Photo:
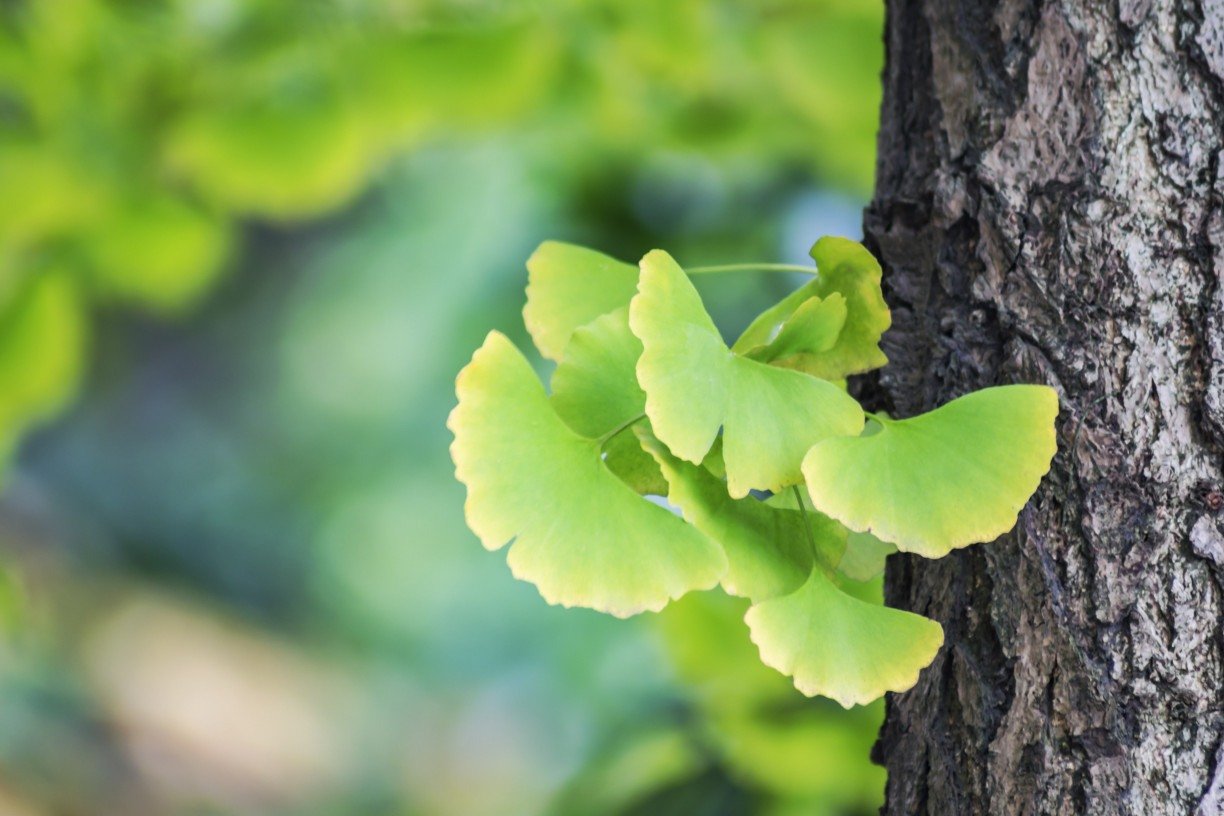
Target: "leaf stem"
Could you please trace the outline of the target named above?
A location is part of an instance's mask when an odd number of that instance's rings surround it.
[[[609,440],[647,416],[643,413],[620,424],[598,438],[598,442],[601,447]]]
[[[685,267],[685,273],[693,274],[745,271],[772,271],[799,272],[811,275],[816,274],[816,268],[794,264],[776,263],[741,263],[739,264],[709,265],[705,266]]]
[[[798,485],[792,485],[792,489],[799,509],[802,515],[804,528],[813,557],[818,563],[819,559],[819,555],[811,523],[803,497]]]

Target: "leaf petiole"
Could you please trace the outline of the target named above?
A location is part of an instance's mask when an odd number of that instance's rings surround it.
[[[620,424],[598,438],[597,442],[601,446],[614,437],[634,424],[646,417],[645,412]]]
[[[799,272],[815,276],[817,270],[813,267],[792,264],[778,263],[741,263],[737,264],[712,265],[689,267],[684,268],[686,273],[694,274],[743,271],[766,271]]]
[[[798,508],[802,515],[805,533],[814,558],[819,560],[817,547],[806,505],[798,485],[792,485],[792,490],[796,500]]]

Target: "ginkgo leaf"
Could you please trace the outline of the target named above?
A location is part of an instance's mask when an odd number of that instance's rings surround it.
[[[684,519],[724,548],[729,567],[722,581],[723,588],[729,593],[758,601],[788,593],[801,586],[813,566],[813,543],[825,569],[832,569],[842,557],[846,539],[845,527],[823,515],[773,507],[753,498],[733,499],[728,495],[725,484],[704,468],[678,460],[658,440],[642,433],[642,444],[656,459],[669,485],[668,501],[682,511]]]
[[[602,464],[599,443],[577,435],[557,416],[528,362],[503,334],[492,332],[457,378],[458,403],[447,423],[455,438],[451,451],[459,481],[467,487],[466,515],[468,523],[487,549],[496,550],[515,538],[507,559],[514,576],[535,584],[547,602],[570,606],[584,606],[624,617],[646,610],[656,611],[690,590],[713,587],[726,570],[726,559],[719,547],[672,513],[638,496]]]
[[[720,434],[714,441],[710,449],[702,461],[702,466],[715,476],[721,480],[726,480],[726,469],[723,454],[723,439]]]
[[[845,299],[846,314],[844,324],[832,346],[818,351],[801,349],[789,354],[769,357],[774,364],[799,370],[824,379],[834,380],[880,367],[888,362],[878,345],[881,336],[891,324],[891,315],[883,298],[880,286],[882,275],[878,262],[861,244],[845,238],[827,236],[817,241],[810,253],[817,265],[817,276],[754,320],[731,348],[740,354],[770,343],[780,331],[814,296],[828,300],[835,292]]]
[[[742,618],[748,606],[740,599],[709,592],[693,593],[672,604],[658,616],[657,625],[664,638],[668,658],[708,721],[703,733],[746,781],[792,799],[830,804],[828,809],[799,809],[808,816],[831,816],[835,813],[871,812],[882,803],[874,804],[866,791],[884,791],[884,769],[862,760],[869,755],[884,715],[882,702],[847,712],[820,705],[798,705],[797,693],[788,678],[761,664]]]
[[[764,663],[793,677],[797,688],[806,694],[831,696],[847,707],[871,701],[886,692],[909,688],[943,643],[940,625],[912,613],[894,610],[855,596],[864,586],[850,583],[848,593],[828,579],[834,564],[841,560],[847,533],[843,526],[820,514],[780,508],[752,499],[730,499],[721,482],[702,468],[681,461],[670,455],[663,445],[642,432],[643,445],[656,457],[669,483],[668,501],[682,510],[685,519],[723,547],[729,564],[722,584],[729,593],[746,596],[755,603],[745,617]]]
[[[905,420],[878,418],[879,432],[855,438],[826,439],[813,447],[804,459],[803,470],[814,506],[857,532],[870,532],[901,550],[933,558],[969,544],[991,540],[1014,527],[1018,514],[1048,470],[1056,448],[1054,421],[1058,411],[1057,394],[1045,386],[1013,385],[985,389],[960,398],[930,412]]]
[[[722,427],[724,460],[730,495],[743,498],[752,489],[778,491],[801,480],[800,466],[804,450],[827,437],[859,434],[864,418],[858,403],[834,385],[799,372],[779,368],[733,354],[722,339],[687,276],[668,254],[656,249],[642,258],[638,293],[630,303],[630,327],[644,347],[636,368],[638,380],[646,394],[646,413],[658,438],[680,459],[701,463]]]
[[[560,417],[578,434],[593,439],[604,439],[603,456],[607,468],[639,494],[664,495],[668,489],[654,457],[644,451],[634,434],[627,430],[627,425],[643,417],[645,397],[637,383],[635,369],[642,347],[628,327],[628,310],[626,306],[597,318],[574,332],[566,348],[565,356],[553,373],[551,402]]]
[[[882,541],[869,533],[848,531],[845,550],[837,566],[838,571],[854,581],[868,581],[880,574],[884,569],[887,556],[897,551],[896,545]]]
[[[789,358],[798,354],[817,354],[828,350],[834,346],[846,321],[847,313],[846,300],[836,291],[826,298],[812,297],[803,303],[778,327],[776,336],[766,343],[748,350],[744,355],[765,362]]]
[[[566,348],[564,358],[558,365],[551,380],[551,401],[559,416],[578,434],[592,439],[599,438],[642,416],[645,408],[645,396],[636,379],[636,365],[643,346],[630,330],[628,323],[628,310],[626,306],[597,318],[574,332]]]
[[[611,437],[603,444],[604,465],[623,482],[640,495],[667,496],[668,485],[658,464],[653,456],[644,450],[637,436],[630,429]]]
[[[934,621],[915,614],[869,603],[843,592],[818,568],[812,570],[806,582],[794,592],[755,604],[744,616],[753,640],[759,648],[762,662],[793,678],[797,688],[807,696],[822,695],[834,699],[846,708],[871,701],[890,691],[902,691],[914,686],[921,670],[933,660],[943,641],[942,627]]]
[[[638,276],[637,268],[590,249],[557,241],[546,241],[539,246],[527,262],[529,280],[526,292],[527,301],[523,311],[524,322],[537,348],[544,357],[557,361],[562,359],[567,345],[575,330],[602,315],[627,305],[635,293]]]

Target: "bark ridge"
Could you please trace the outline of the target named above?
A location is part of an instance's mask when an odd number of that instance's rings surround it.
[[[889,767],[888,814],[1223,814],[1224,791],[1224,286],[1224,0],[889,0],[877,192],[864,220],[868,244],[881,259],[895,323],[884,344],[891,362],[872,391],[898,416],[911,416],[973,389],[1006,382],[1046,382],[1060,393],[1059,453],[1043,487],[1006,538],[932,562],[909,556],[889,559],[888,601],[944,622],[948,643],[912,692],[891,698],[876,756]]]

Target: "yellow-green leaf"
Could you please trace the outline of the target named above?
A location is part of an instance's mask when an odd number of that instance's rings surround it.
[[[668,501],[682,511],[687,521],[723,547],[728,559],[728,570],[721,583],[728,593],[759,601],[794,591],[804,582],[814,563],[812,545],[813,540],[825,569],[831,569],[841,559],[847,533],[841,525],[823,515],[773,507],[753,498],[734,499],[729,496],[725,484],[704,468],[678,460],[658,441],[642,433],[643,444],[656,459],[669,485]]]
[[[638,276],[637,268],[590,249],[554,241],[546,241],[539,246],[527,262],[528,273],[527,302],[523,311],[524,322],[537,348],[544,357],[560,361],[575,330],[602,315],[627,305],[635,293]]]
[[[855,597],[867,587],[851,582],[845,591],[829,579],[833,565],[841,559],[847,533],[843,526],[821,514],[781,508],[752,498],[730,499],[721,482],[702,468],[676,460],[658,441],[642,433],[644,445],[656,457],[670,485],[669,501],[681,509],[688,521],[721,545],[727,555],[728,569],[722,585],[728,592],[750,598],[755,604],[745,616],[764,663],[792,677],[801,692],[832,697],[847,706],[869,702],[887,691],[903,690],[914,683],[921,668],[930,662],[943,640],[940,625],[919,616],[879,605],[878,599]]]
[[[843,592],[817,567],[797,591],[754,605],[744,616],[764,663],[793,678],[797,688],[805,694],[829,696],[847,708],[872,701],[887,692],[905,691],[916,683],[921,670],[933,660],[943,641],[942,627],[935,622],[915,614],[869,603]]]
[[[495,551],[514,538],[507,560],[515,576],[535,584],[547,602],[596,609],[621,617],[659,608],[690,590],[713,587],[727,569],[722,549],[676,516],[636,494],[603,465],[598,442],[576,435],[556,414],[528,362],[503,335],[493,331],[457,379],[458,404],[447,422],[455,437],[451,450],[458,480],[467,487],[466,520],[486,548]]]
[[[845,551],[837,565],[838,571],[854,581],[868,581],[879,575],[884,569],[887,556],[897,551],[896,545],[882,541],[869,533],[848,531]]]
[[[964,396],[928,413],[905,420],[879,419],[879,432],[855,438],[828,439],[814,446],[804,459],[803,470],[814,506],[857,532],[870,532],[901,550],[935,558],[972,543],[990,541],[1014,527],[1019,512],[1047,472],[1056,449],[1054,421],[1059,408],[1055,391],[1044,386],[1014,385],[986,389]]]
[[[599,438],[642,416],[645,405],[645,395],[637,383],[635,369],[643,346],[628,328],[628,307],[621,307],[596,319],[575,331],[566,348],[564,359],[558,364],[551,381],[553,406],[561,418],[580,435],[593,439]]]
[[[881,336],[891,324],[891,316],[881,291],[881,270],[877,261],[861,244],[842,237],[829,236],[819,239],[810,252],[817,265],[817,277],[797,290],[754,320],[732,347],[737,353],[745,353],[767,344],[777,336],[785,325],[795,319],[802,325],[804,315],[800,310],[814,297],[826,300],[836,294],[844,298],[846,313],[843,325],[835,341],[830,347],[821,350],[796,348],[785,354],[775,354],[768,357],[774,364],[802,371],[823,379],[836,380],[883,366],[888,362],[878,345]]]
[[[637,436],[630,429],[613,436],[604,443],[603,450],[604,462],[609,470],[640,495],[666,496],[669,488],[656,460],[644,450]]]
[[[643,257],[638,292],[630,304],[630,327],[644,346],[637,367],[638,380],[646,394],[646,412],[656,435],[678,458],[700,464],[722,427],[724,460],[730,495],[743,498],[752,489],[778,491],[801,480],[800,464],[804,452],[818,441],[834,436],[859,434],[864,416],[856,401],[834,385],[799,372],[775,367],[735,355],[724,343],[687,276],[667,253],[657,250]]]
[[[847,313],[846,300],[836,291],[826,298],[812,297],[803,303],[778,327],[777,335],[768,342],[747,351],[745,355],[763,362],[786,359],[798,354],[817,354],[828,350],[834,346],[846,321]]]

